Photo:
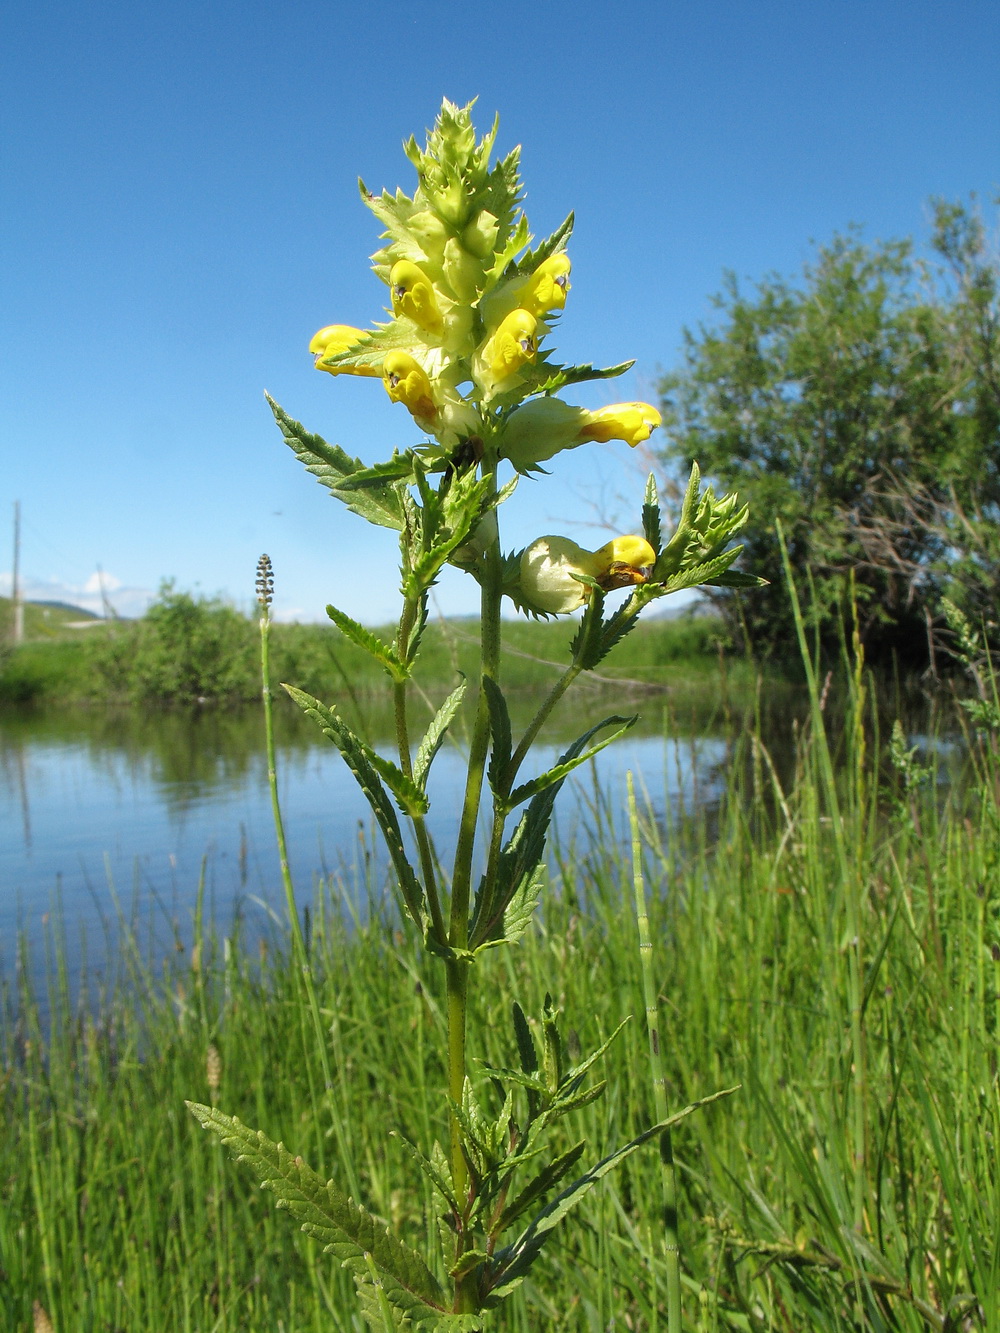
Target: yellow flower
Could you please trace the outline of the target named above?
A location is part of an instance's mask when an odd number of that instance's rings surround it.
[[[351,326],[331,325],[319,330],[310,341],[309,352],[314,355],[316,368],[333,375],[348,374],[379,377],[382,373],[380,366],[366,365],[327,365],[322,362],[346,351],[365,340],[368,335],[362,330]]]
[[[405,315],[426,332],[439,333],[444,325],[433,285],[424,272],[415,264],[407,260],[401,260],[393,265],[389,277],[393,310],[396,316]]]
[[[390,399],[404,404],[414,417],[433,420],[438,411],[433,399],[430,381],[425,371],[413,357],[402,351],[391,351],[385,356],[382,368],[383,381]]]
[[[533,359],[537,353],[537,340],[536,335],[537,321],[534,315],[524,309],[516,309],[506,316],[483,349],[483,358],[495,381],[503,381]]]
[[[656,552],[645,538],[634,535],[615,537],[593,554],[597,572],[593,575],[600,587],[606,591],[647,582],[656,558]]]
[[[589,413],[586,423],[580,433],[579,440],[605,443],[613,439],[622,440],[633,447],[649,438],[652,431],[661,424],[661,415],[653,406],[643,402],[631,402],[611,405]]]
[[[555,397],[545,396],[531,399],[515,410],[508,419],[499,444],[500,456],[509,459],[519,471],[526,472],[565,449],[576,447],[580,442],[579,433],[589,416],[585,409],[572,406]]]
[[[617,537],[595,552],[588,552],[570,539],[558,536],[545,536],[538,539],[522,552],[519,567],[519,592],[524,604],[530,609],[551,614],[566,614],[580,608],[589,600],[590,588],[577,575],[592,579],[605,591],[645,583],[656,558],[653,549],[644,538],[633,536]]]
[[[570,258],[564,253],[558,253],[543,261],[531,276],[521,297],[520,304],[524,309],[537,316],[541,316],[552,310],[564,309],[569,286],[568,277],[571,270]]]

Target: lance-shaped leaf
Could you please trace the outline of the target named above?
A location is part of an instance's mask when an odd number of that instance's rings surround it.
[[[662,538],[659,499],[654,474],[650,473],[647,480],[642,511],[643,534],[655,553],[659,554]]]
[[[561,783],[574,769],[591,759],[598,753],[619,738],[637,722],[638,714],[630,717],[613,715],[605,719],[588,733],[588,738],[604,727],[620,724],[615,731],[594,745],[570,757],[565,756],[552,768],[514,789],[506,802],[508,808],[512,808],[557,783]]]
[[[549,366],[544,362],[536,363],[538,370],[543,373],[539,375],[538,382],[532,385],[531,393],[554,394],[564,387],[572,384],[616,378],[624,374],[635,364],[634,359],[626,362],[607,367],[596,367],[590,364],[583,364],[571,366]]]
[[[456,1217],[460,1215],[461,1210],[456,1197],[450,1171],[446,1160],[435,1162],[423,1156],[413,1144],[397,1131],[390,1131],[393,1137],[398,1139],[403,1148],[424,1174],[448,1207]]]
[[[466,690],[467,682],[463,679],[439,707],[421,741],[413,765],[413,779],[421,789],[425,787],[429,770],[450,725],[458,711]]]
[[[377,773],[370,760],[368,749],[337,715],[305,692],[285,684],[284,689],[302,709],[337,746],[369,802],[380,828],[393,864],[405,904],[415,924],[422,929],[422,891],[405,851],[398,820]]]
[[[404,527],[403,507],[399,482],[390,480],[355,491],[342,489],[342,483],[353,474],[366,470],[360,459],[353,458],[337,446],[329,444],[319,436],[307,432],[301,424],[288,416],[278,404],[268,397],[269,404],[286,442],[306,468],[349,508],[374,524],[399,531]]]
[[[487,775],[490,787],[497,800],[502,803],[509,789],[507,770],[510,763],[512,747],[511,722],[505,697],[497,683],[490,676],[483,676],[482,685],[488,708],[491,738],[491,755]]]
[[[532,250],[528,250],[514,263],[510,264],[504,274],[505,279],[531,274],[550,256],[565,249],[565,244],[573,230],[576,216],[571,212],[560,226],[547,238]]]
[[[365,1255],[370,1255],[376,1269],[412,1302],[413,1311],[424,1318],[445,1313],[446,1297],[440,1284],[418,1254],[379,1225],[374,1218],[339,1189],[332,1181],[325,1182],[303,1160],[240,1121],[213,1108],[188,1101],[186,1105],[203,1127],[214,1132],[238,1160],[246,1163],[262,1185],[275,1193],[279,1206],[285,1208],[308,1234],[312,1235],[354,1273],[369,1273]]]
[[[605,598],[602,590],[593,582],[589,600],[578,629],[570,645],[570,650],[573,662],[583,670],[593,669],[604,654],[601,650]]]
[[[768,580],[758,576],[730,569],[714,577],[703,579],[703,583],[712,586],[739,588],[754,588],[768,585]]]
[[[494,1256],[494,1270],[489,1279],[490,1292],[484,1303],[485,1308],[494,1308],[523,1280],[553,1229],[582,1199],[593,1186],[639,1148],[699,1109],[736,1091],[735,1086],[696,1101],[638,1136],[623,1147],[605,1157],[594,1167],[576,1180],[539,1213],[517,1239]]]
[[[340,490],[347,492],[365,489],[379,489],[387,482],[400,481],[410,485],[417,472],[416,457],[410,449],[401,453],[395,450],[390,460],[367,467],[363,467],[345,477],[340,484]]]
[[[402,683],[409,677],[409,671],[392,645],[387,644],[372,632],[332,605],[328,605],[326,609],[327,615],[344,635],[374,658],[394,682]]]
[[[575,1165],[586,1149],[586,1140],[582,1140],[552,1161],[529,1182],[507,1206],[491,1230],[494,1235],[499,1236],[531,1207],[552,1190],[555,1186]]]
[[[476,949],[495,936],[507,906],[511,903],[524,881],[534,875],[544,853],[545,841],[555,800],[565,778],[565,773],[535,794],[500,855],[496,880],[489,893],[483,878],[477,893],[469,947]],[[569,763],[586,748],[591,738],[606,725],[625,720],[616,716],[604,720],[583,734],[560,757],[556,768]]]

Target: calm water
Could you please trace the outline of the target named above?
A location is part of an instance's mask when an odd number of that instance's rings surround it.
[[[199,879],[204,874],[207,909],[224,931],[238,912],[250,937],[266,929],[271,913],[284,914],[259,714],[205,710],[191,714],[88,712],[66,715],[8,713],[0,721],[0,970],[11,977],[19,931],[39,963],[47,915],[58,907],[74,978],[82,956],[101,959],[116,932],[120,912],[133,922],[143,950],[154,957],[190,936]],[[293,874],[300,900],[307,901],[318,876],[338,876],[348,894],[365,897],[365,872],[374,845],[377,867],[384,865],[364,799],[338,753],[306,720],[290,712],[279,717],[278,775]],[[716,803],[722,789],[727,744],[720,733],[674,743],[665,742],[660,704],[647,708],[646,734],[630,733],[568,781],[556,824],[562,840],[586,838],[596,783],[623,808],[625,772],[631,768],[661,817],[679,803]],[[464,757],[447,745],[440,751],[431,774],[429,824],[447,864],[464,778]],[[571,736],[533,754],[524,773],[543,771]],[[585,715],[602,716],[588,701]]]

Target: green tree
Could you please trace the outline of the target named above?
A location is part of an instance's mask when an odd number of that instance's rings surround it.
[[[106,692],[131,700],[186,704],[205,699],[233,701],[255,697],[260,685],[256,669],[255,626],[237,610],[217,600],[201,598],[176,589],[172,581],[162,583],[157,600],[140,621],[122,623],[112,635],[91,645],[93,671]]]
[[[853,574],[862,637],[872,658],[895,654],[910,665],[925,662],[943,592],[978,615],[1000,588],[1000,545],[995,524],[1000,507],[997,369],[997,265],[989,256],[981,217],[962,205],[936,203],[932,246],[943,264],[918,261],[909,240],[865,244],[854,230],[819,248],[797,284],[771,275],[745,294],[731,274],[717,299],[719,326],[686,333],[684,364],[661,381],[668,466],[697,458],[706,474],[751,502],[751,519],[743,533],[749,566],[772,580],[769,588],[739,603],[731,592],[713,593],[732,626],[743,621],[756,650],[774,654],[788,641],[790,622],[775,521],[780,519],[795,574],[812,579],[811,611],[821,636],[831,646],[838,638],[849,578]]]

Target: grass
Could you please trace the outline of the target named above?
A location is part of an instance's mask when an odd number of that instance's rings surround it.
[[[674,1135],[685,1326],[697,1331],[1000,1331],[1000,1092],[1000,822],[993,752],[969,738],[980,775],[968,784],[887,773],[864,679],[848,677],[837,717],[815,714],[797,734],[792,775],[780,781],[754,725],[732,744],[730,796],[712,824],[696,810],[665,824],[640,806],[639,827],[667,1096],[672,1109],[738,1081],[742,1091],[686,1122]],[[360,1330],[348,1281],[183,1112],[183,1098],[211,1101],[285,1143],[359,1194],[402,1236],[435,1238],[431,1201],[392,1130],[424,1146],[448,1133],[441,1119],[442,977],[417,974],[415,943],[386,910],[372,863],[358,886],[332,880],[317,887],[307,937],[333,1078],[326,1088],[284,931],[258,952],[196,920],[194,949],[163,959],[144,957],[132,936],[90,1006],[68,994],[57,923],[48,944],[50,1031],[22,981],[5,999],[0,1146],[0,1327],[28,1330],[38,1300],[58,1330]],[[496,952],[471,1025],[473,1053],[499,1065],[511,1063],[510,1000],[538,1016],[550,991],[588,1050],[627,1013],[636,1017],[606,1058],[607,1093],[566,1130],[589,1139],[593,1158],[652,1123],[655,1115],[630,859],[615,831],[625,792],[594,792],[588,840],[557,849],[543,916],[517,949]],[[504,1312],[504,1330],[665,1330],[667,1287],[660,1176],[652,1146],[601,1187]],[[349,905],[357,891],[373,900],[371,925],[353,922]]]

